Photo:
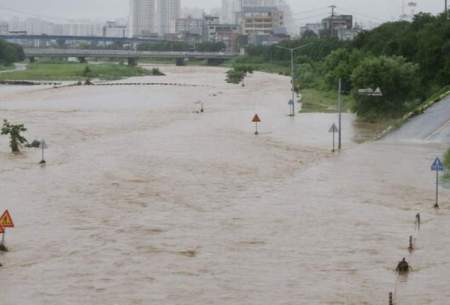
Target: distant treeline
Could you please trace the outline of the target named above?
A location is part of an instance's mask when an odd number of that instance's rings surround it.
[[[143,51],[183,51],[187,52],[189,51],[212,52],[220,52],[226,50],[226,45],[222,42],[205,42],[193,44],[187,42],[177,41],[165,41],[157,43],[147,43],[138,45],[138,50]]]
[[[362,32],[353,42],[346,42],[331,38],[320,38],[310,31],[302,39],[286,41],[274,46],[251,46],[246,49],[246,56],[237,59],[235,64],[253,64],[256,70],[270,63],[287,67],[290,63],[290,52],[277,47],[293,48],[305,46],[295,52],[296,74],[296,85],[300,88],[316,88],[322,90],[336,90],[339,79],[342,79],[342,87],[345,94],[351,94],[355,97],[354,111],[360,116],[373,119],[398,117],[413,109],[431,95],[443,89],[450,84],[450,21],[443,15],[435,16],[423,13],[415,16],[412,22],[403,21],[386,23],[370,31]],[[358,89],[378,88],[382,90],[383,96],[366,96],[358,94]]]
[[[0,41],[0,65],[7,66],[8,66],[16,62],[19,62],[24,60],[25,59],[25,55],[22,47],[16,44],[9,43],[5,41],[1,40]]]

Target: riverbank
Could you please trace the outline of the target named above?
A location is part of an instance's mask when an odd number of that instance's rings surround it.
[[[6,65],[8,66],[2,65],[0,65],[0,71],[3,71],[14,70],[15,67],[14,64],[10,64],[12,65]]]
[[[153,71],[137,67],[132,67],[127,65],[103,63],[97,64],[65,63],[33,63],[27,65],[26,70],[8,72],[0,74],[0,80],[22,80],[51,81],[62,81],[81,80],[89,78],[93,79],[94,78],[104,80],[114,80],[131,77],[151,75]]]
[[[449,148],[446,153],[444,157],[444,165],[446,169],[445,178],[448,180],[450,180],[450,148]]]

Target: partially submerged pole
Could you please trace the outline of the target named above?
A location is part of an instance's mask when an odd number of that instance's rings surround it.
[[[338,121],[338,149],[341,150],[342,148],[342,102],[341,98],[342,86],[342,79],[339,79],[338,98],[338,110],[339,114]]]
[[[413,236],[410,236],[409,239],[409,245],[408,249],[410,252],[414,251],[414,245]]]
[[[436,201],[434,207],[434,208],[439,209],[439,171],[436,171]]]

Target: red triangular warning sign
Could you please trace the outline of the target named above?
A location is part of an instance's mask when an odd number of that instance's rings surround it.
[[[2,226],[4,228],[14,228],[14,224],[11,216],[8,210],[6,210],[0,218],[0,226]]]
[[[257,123],[261,122],[261,120],[258,115],[259,114],[255,114],[252,120],[253,123]]]
[[[4,233],[4,229],[0,224],[0,234],[3,234]]]

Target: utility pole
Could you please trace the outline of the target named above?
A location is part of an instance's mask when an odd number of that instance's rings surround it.
[[[338,113],[339,111],[338,120],[338,125],[339,123],[338,130],[338,149],[341,150],[342,148],[342,102],[341,98],[342,86],[342,79],[339,79],[338,98]]]
[[[335,13],[336,5],[330,5],[332,6],[328,6],[330,7],[332,11],[331,12],[331,17],[334,17],[335,15]]]
[[[332,5],[330,6],[331,10],[330,27],[330,36],[333,36],[334,34],[334,21],[336,5]]]
[[[294,49],[291,49],[291,74],[292,90],[291,88],[292,94],[292,109],[291,114],[294,118],[295,114],[295,83],[294,78],[295,80],[294,63]]]

